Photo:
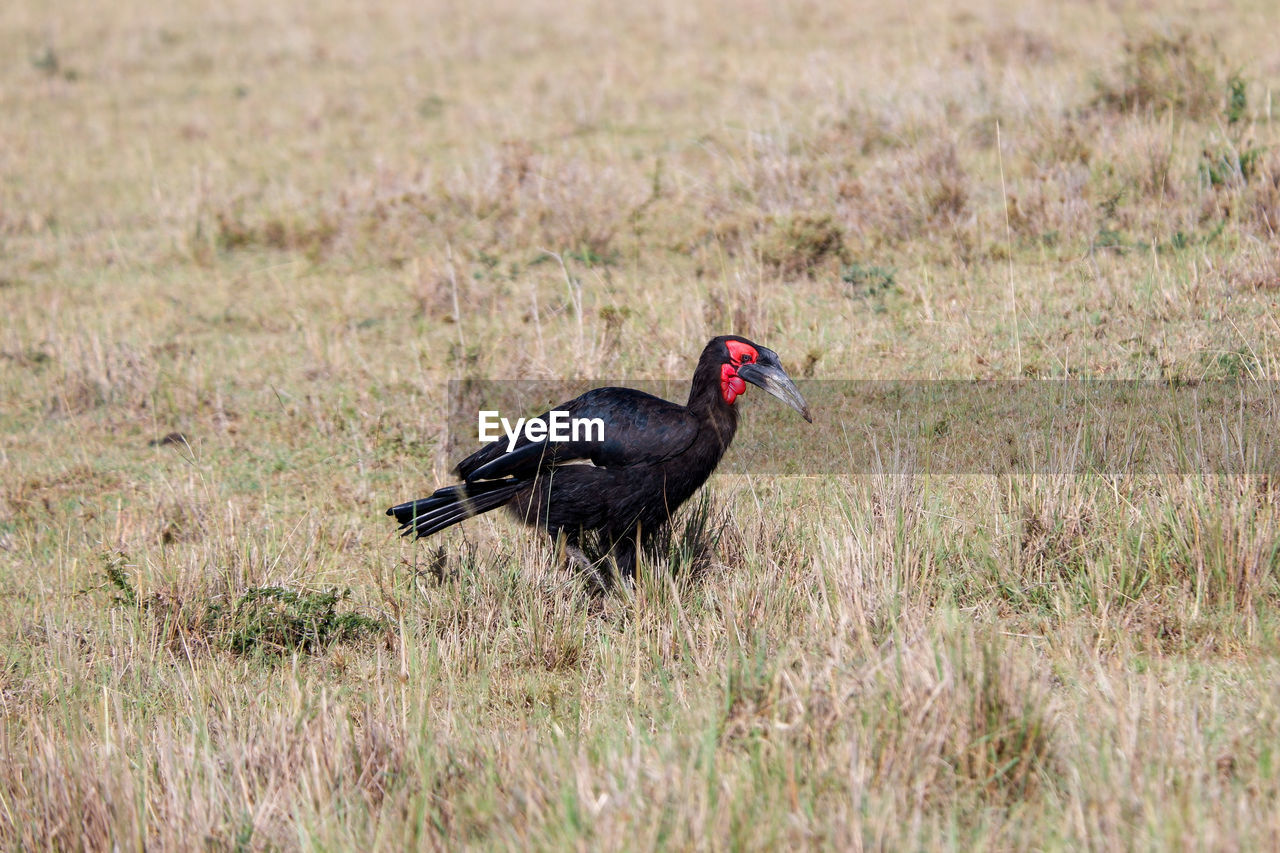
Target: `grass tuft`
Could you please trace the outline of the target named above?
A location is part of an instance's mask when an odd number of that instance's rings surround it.
[[[1171,32],[1140,32],[1127,36],[1122,46],[1122,60],[1109,78],[1096,81],[1098,103],[1107,108],[1127,112],[1138,110],[1170,111],[1191,119],[1204,119],[1218,111],[1228,90],[1226,76],[1221,72],[1222,59],[1216,47],[1204,36],[1186,29],[1176,29]]]
[[[846,253],[842,229],[830,215],[801,215],[773,221],[762,238],[759,250],[764,263],[783,277],[807,276],[812,278],[830,261],[842,260]]]

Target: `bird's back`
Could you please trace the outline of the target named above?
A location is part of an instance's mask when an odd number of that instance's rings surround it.
[[[512,448],[502,439],[486,445],[458,463],[454,470],[467,481],[508,477],[531,479],[547,469],[564,464],[588,461],[599,467],[615,468],[655,463],[679,454],[691,445],[698,433],[697,418],[685,407],[635,389],[605,386],[588,392],[556,408],[575,419],[600,420],[603,435],[587,431],[568,441],[532,441],[523,433]],[[546,422],[551,412],[544,412],[538,418]]]

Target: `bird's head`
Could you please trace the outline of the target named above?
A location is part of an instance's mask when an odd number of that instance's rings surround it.
[[[714,339],[708,346],[708,354],[713,354],[720,359],[720,394],[725,403],[732,405],[737,397],[745,393],[746,383],[754,384],[793,408],[812,424],[812,419],[807,404],[791,379],[782,367],[779,357],[774,351],[737,336],[724,336]]]

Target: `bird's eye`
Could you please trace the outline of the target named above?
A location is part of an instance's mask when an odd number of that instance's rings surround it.
[[[753,362],[753,355],[749,353],[744,353],[741,358],[741,362],[745,364]]]

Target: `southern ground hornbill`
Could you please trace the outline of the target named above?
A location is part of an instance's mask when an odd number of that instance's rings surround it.
[[[574,418],[600,418],[603,422],[603,440],[531,441],[524,433],[512,448],[504,439],[489,443],[456,465],[455,471],[465,482],[439,489],[432,496],[388,508],[404,535],[428,536],[472,516],[505,506],[522,521],[546,530],[555,541],[562,535],[569,558],[597,571],[596,576],[607,584],[612,573],[597,570],[611,557],[620,576],[634,578],[638,548],[664,526],[678,507],[706,481],[731,443],[739,423],[735,401],[751,382],[794,408],[812,423],[807,405],[773,351],[734,335],[711,339],[703,351],[693,377],[687,404],[682,406],[634,389],[615,387],[596,388],[558,407]],[[582,547],[594,541],[599,549],[590,559]]]

